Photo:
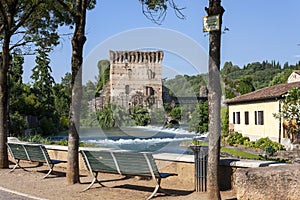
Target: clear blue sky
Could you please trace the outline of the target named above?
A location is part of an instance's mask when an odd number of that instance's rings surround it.
[[[247,64],[255,61],[272,60],[278,61],[283,65],[286,61],[293,65],[300,60],[300,25],[300,18],[299,13],[300,5],[300,1],[296,0],[223,0],[222,4],[226,11],[223,17],[223,27],[227,27],[231,30],[222,35],[221,68],[226,61],[232,61],[233,63],[242,67]],[[157,25],[147,19],[142,13],[140,3],[136,0],[125,1],[115,0],[98,0],[95,10],[88,11],[86,31],[87,35],[87,41],[85,45],[84,56],[85,60],[90,55],[97,52],[108,41],[129,31],[136,33],[135,29],[154,28],[167,29],[169,31],[182,35],[198,45],[207,54],[208,50],[209,38],[206,34],[202,32],[202,17],[206,15],[203,7],[208,6],[208,0],[193,0],[185,1],[175,0],[179,7],[187,7],[183,12],[186,16],[185,20],[178,19],[172,10],[168,10],[166,18],[162,25]],[[70,72],[71,49],[70,38],[63,38],[59,46],[51,54],[51,65],[56,82],[60,82],[61,78],[66,72]],[[194,62],[185,56],[166,53],[163,64],[173,69],[180,74],[195,74],[195,72],[188,68],[189,62]],[[134,37],[137,39],[147,40],[148,44],[152,42],[165,42],[162,36],[153,34],[153,36],[149,35],[133,35],[130,39],[129,43],[135,42]],[[34,64],[34,57],[27,57],[24,72],[24,82],[30,82],[31,69]],[[185,40],[170,38],[169,40],[173,46],[165,49],[172,51],[173,48],[187,48],[182,46]],[[121,44],[119,49],[115,49],[117,46],[111,46],[113,50],[121,50],[129,46]],[[197,69],[196,71],[203,72],[207,72],[207,66],[201,66],[201,70]],[[191,49],[184,52],[192,54],[198,51]],[[203,60],[201,56],[198,57],[193,54],[194,59]],[[102,58],[108,58],[108,53]],[[154,44],[153,48],[157,48]]]

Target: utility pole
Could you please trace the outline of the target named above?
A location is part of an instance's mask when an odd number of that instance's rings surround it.
[[[208,88],[209,92],[208,96],[209,108],[209,136],[208,159],[207,185],[208,195],[209,199],[221,200],[220,191],[218,181],[218,169],[220,157],[220,148],[221,126],[220,114],[221,104],[221,97],[220,70],[220,60],[221,38],[221,33],[222,17],[225,10],[221,5],[221,0],[209,0],[209,7],[205,9],[208,15],[206,21],[209,27],[203,27],[208,29],[204,30],[209,32],[209,73]]]

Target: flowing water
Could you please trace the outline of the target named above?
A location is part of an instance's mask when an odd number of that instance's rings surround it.
[[[118,128],[100,129],[81,129],[80,134],[80,141],[95,145],[96,146],[115,149],[128,150],[139,152],[166,153],[171,153],[190,154],[191,151],[188,146],[191,142],[195,136],[199,138],[199,137],[204,139],[207,135],[200,135],[193,133],[188,132],[185,130],[180,128],[176,129],[166,129],[158,127],[149,126],[147,127],[124,127]]]

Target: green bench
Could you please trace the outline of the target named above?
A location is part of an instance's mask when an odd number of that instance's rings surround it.
[[[15,143],[7,143],[7,146],[11,156],[13,159],[15,163],[15,165],[12,170],[9,171],[12,172],[18,167],[19,167],[26,171],[27,170],[20,166],[20,161],[23,160],[33,162],[46,163],[49,168],[49,169],[48,173],[42,178],[46,178],[49,174],[50,175],[53,170],[54,165],[59,163],[66,162],[61,160],[56,160],[50,159],[50,157],[44,145],[39,144],[35,144]]]
[[[160,188],[161,179],[166,178],[170,176],[175,176],[178,174],[170,173],[160,173],[154,160],[152,154],[148,153],[140,153],[121,151],[115,151],[117,152],[109,151],[99,151],[81,150],[82,157],[86,166],[92,175],[93,179],[90,185],[85,189],[83,191],[90,189],[95,182],[96,182],[103,186],[97,178],[99,172],[108,173],[118,174],[123,175],[129,175],[146,177],[150,177],[155,181],[156,185],[154,190],[152,194],[147,198],[150,199],[160,190],[165,193],[167,193]]]

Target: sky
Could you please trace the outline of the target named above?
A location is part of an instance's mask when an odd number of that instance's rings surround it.
[[[98,0],[95,9],[88,11],[86,28],[87,40],[84,47],[84,63],[83,68],[84,80],[93,80],[97,74],[97,61],[103,59],[109,59],[109,50],[134,50],[139,49],[164,50],[163,69],[163,76],[170,77],[179,74],[195,75],[201,73],[206,73],[208,68],[207,59],[209,40],[207,33],[203,33],[202,26],[202,17],[207,15],[204,8],[208,6],[208,0],[192,0],[186,1],[174,0],[179,7],[185,7],[183,11],[186,18],[184,20],[177,18],[172,9],[168,9],[166,18],[161,25],[157,25],[145,17],[142,12],[141,5],[138,0],[123,1],[117,0]],[[265,60],[276,61],[283,65],[286,61],[293,65],[300,60],[300,22],[299,18],[300,0],[223,0],[222,4],[224,11],[222,29],[226,26],[229,30],[222,34],[221,53],[221,68],[227,60],[240,67],[252,62],[261,62]],[[57,46],[50,55],[52,74],[56,82],[60,82],[62,77],[71,70],[71,36],[61,38],[61,44]],[[25,60],[23,82],[30,82],[31,69],[35,65],[33,56],[27,56]],[[62,33],[73,32],[66,28],[61,28]]]

